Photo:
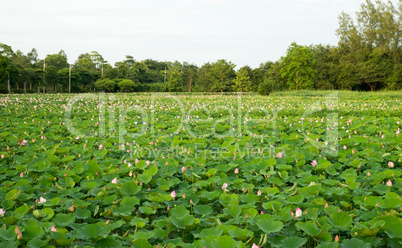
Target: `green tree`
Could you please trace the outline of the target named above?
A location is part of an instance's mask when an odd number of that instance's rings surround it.
[[[196,65],[188,63],[189,62],[184,62],[182,66],[183,81],[184,81],[188,88],[188,92],[192,92],[193,85],[197,79],[198,75],[198,68]]]
[[[337,68],[338,64],[336,57],[335,47],[332,47],[328,45],[325,46],[320,44],[314,46],[310,46],[310,49],[313,54],[315,62],[314,68],[317,72],[314,78],[314,88],[317,89],[324,90],[335,89],[337,86],[338,72]]]
[[[167,90],[170,92],[181,92],[182,90],[182,77],[180,72],[176,69],[170,73],[170,76],[167,82]]]
[[[0,67],[1,65],[0,72],[0,77],[2,88],[0,85],[0,90],[4,92],[7,91],[3,89],[7,89],[8,93],[11,93],[11,88],[10,75],[15,67],[12,62],[12,58],[16,55],[15,54],[12,49],[11,46],[5,45],[7,44],[0,43]]]
[[[283,78],[287,80],[289,89],[313,89],[313,80],[316,72],[314,68],[315,61],[312,53],[308,47],[297,45],[294,41],[288,49],[286,56],[282,58],[283,66],[281,70],[281,74]]]
[[[308,47],[297,45],[294,41],[288,49],[286,55],[282,60],[283,64],[283,68],[281,70],[281,74],[283,78],[287,80],[288,85],[289,89],[297,89],[295,90],[304,89],[313,89],[313,81],[315,74],[314,66],[315,62],[314,59],[313,54]]]
[[[46,66],[54,66],[57,70],[57,71],[64,68],[68,68],[69,66],[68,61],[67,63],[67,58],[63,50],[61,50],[60,53],[56,54],[47,55],[45,60]]]
[[[392,82],[399,82],[394,78],[397,74],[398,68],[395,75],[395,69],[400,67],[397,65],[402,63],[402,1],[399,1],[399,8],[397,8],[389,1],[387,2],[366,0],[361,6],[359,11],[356,14],[356,24],[350,15],[342,12],[339,18],[339,27],[336,32],[339,38],[338,48],[339,54],[339,72],[340,80],[339,88],[354,88],[362,90],[368,89],[372,90],[390,86],[393,88],[398,85]],[[354,83],[350,82],[352,78],[358,81]],[[348,79],[345,81],[340,81],[344,78]],[[351,73],[350,67],[354,67]]]
[[[235,66],[232,62],[222,59],[212,64],[212,65],[209,72],[209,77],[212,83],[212,85],[211,89],[214,91],[220,91],[222,95],[224,91],[228,90],[231,85],[232,81],[235,76],[236,75],[234,70]]]
[[[264,80],[267,76],[269,70],[274,63],[270,61],[268,61],[264,63],[260,63],[260,66],[257,68],[253,69],[250,77],[251,77],[252,83],[252,91],[257,92]]]
[[[113,92],[115,91],[116,83],[115,81],[108,79],[98,79],[95,83],[95,85],[96,89],[107,92]]]
[[[236,77],[234,81],[233,89],[241,92],[246,91],[246,92],[251,90],[252,83],[251,79],[249,75],[249,71],[247,67],[243,67],[237,72]]]
[[[200,92],[209,92],[211,91],[212,81],[210,77],[211,64],[209,63],[210,62],[206,63],[199,68],[197,72],[198,76],[196,86],[195,84],[194,90]]]
[[[136,87],[136,83],[133,81],[129,79],[125,79],[121,80],[121,81],[117,83],[117,85],[119,88],[121,92],[133,92],[135,87]]]

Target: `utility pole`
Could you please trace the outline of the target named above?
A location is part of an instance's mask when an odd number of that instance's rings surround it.
[[[43,89],[43,93],[45,93],[45,81],[46,83],[45,78],[46,80],[45,74],[45,70],[46,66],[45,59],[44,60],[43,68],[44,74],[43,78],[44,80]]]
[[[164,84],[166,84],[166,76],[167,72],[166,71],[166,67],[165,67],[164,80]]]
[[[11,90],[10,79],[10,74],[8,71],[8,90],[9,94],[11,94]]]
[[[71,72],[72,66],[70,63],[69,68],[69,93],[71,93]]]

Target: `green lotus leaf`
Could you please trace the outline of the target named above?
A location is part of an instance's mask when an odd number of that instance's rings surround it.
[[[304,201],[305,197],[304,196],[299,194],[300,195],[291,196],[288,198],[288,202],[292,204],[300,204]]]
[[[141,191],[141,186],[140,186],[133,181],[130,181],[125,183],[121,186],[121,190],[120,191],[122,195],[129,195],[131,196],[136,194]]]
[[[61,214],[56,214],[51,221],[57,226],[64,227],[70,225],[70,224],[75,222],[75,215],[72,213],[68,214],[64,214],[60,213]]]
[[[213,208],[211,206],[207,205],[197,205],[193,207],[195,213],[199,214],[200,215],[209,215],[213,213]]]
[[[45,233],[41,227],[39,226],[25,226],[25,231],[23,233],[23,237],[25,237],[31,239],[41,238]]]
[[[398,238],[398,239],[402,238],[402,221],[399,221],[399,223],[397,222],[394,224],[393,225],[389,225],[385,232],[390,238]]]
[[[83,219],[90,218],[91,216],[91,211],[87,209],[81,208],[77,208],[74,212],[75,217],[78,219]]]
[[[2,228],[0,228],[0,237],[5,240],[11,240],[16,238],[17,234],[15,232],[15,226],[10,226],[8,230],[6,230]]]
[[[142,213],[146,214],[147,215],[151,215],[156,213],[156,210],[148,206],[142,206],[144,207],[139,207],[139,211]]]
[[[230,236],[226,235],[215,238],[211,243],[211,248],[239,248],[241,244],[241,242],[240,241],[236,241]]]
[[[240,201],[246,203],[252,204],[256,203],[259,199],[259,197],[257,195],[253,194],[246,194],[244,195],[240,195],[239,198]]]
[[[242,229],[235,226],[230,226],[229,229],[228,234],[234,238],[240,240],[244,241],[253,236],[254,233],[249,230],[245,229]]]
[[[268,234],[274,232],[279,232],[284,226],[284,225],[281,221],[267,220],[258,220],[256,223],[259,228],[263,231]]]
[[[329,220],[330,224],[339,229],[340,230],[345,231],[349,229],[350,229],[352,222],[352,218],[347,213],[343,212],[337,212],[332,214],[331,213]]]
[[[297,228],[302,230],[306,233],[311,236],[318,236],[320,234],[321,230],[319,227],[315,226],[313,221],[308,221],[306,222],[297,222],[296,225]]]
[[[170,217],[173,224],[177,227],[181,229],[185,229],[187,225],[191,225],[193,224],[195,220],[194,216],[190,215],[185,215],[183,216],[172,216]]]
[[[288,237],[282,240],[279,245],[275,245],[276,247],[287,248],[297,248],[301,247],[307,242],[307,238],[303,238],[295,236],[291,237]]]
[[[149,244],[149,242],[145,239],[137,239],[139,240],[135,240],[133,243],[135,244],[133,244],[134,248],[152,248],[153,246]]]
[[[95,244],[95,248],[106,248],[104,247],[111,248],[118,248],[122,247],[122,242],[119,240],[111,237],[111,238],[102,239],[96,242]]]
[[[98,239],[102,239],[101,238],[109,233],[109,230],[105,227],[100,227],[99,225],[95,224],[88,224],[83,226],[77,230],[77,233],[81,238],[94,240]]]
[[[370,244],[366,243],[365,242],[361,240],[356,238],[351,238],[353,239],[346,239],[342,240],[342,241],[339,247],[342,248],[354,248],[358,247],[363,248],[370,248],[371,246]]]
[[[153,237],[154,235],[155,234],[151,231],[140,231],[136,232],[133,236],[134,239],[145,239],[147,240]]]
[[[262,206],[265,210],[266,209],[274,211],[278,211],[282,209],[283,205],[281,202],[275,201],[269,201],[269,202],[262,204]]]
[[[6,194],[5,199],[5,200],[12,201],[17,200],[21,193],[21,190],[17,189],[13,189],[11,190]]]

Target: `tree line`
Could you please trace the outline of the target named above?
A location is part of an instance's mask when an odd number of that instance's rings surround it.
[[[384,89],[395,90],[402,89],[402,0],[395,7],[390,1],[386,2],[365,0],[354,17],[344,11],[338,16],[339,26],[336,31],[339,41],[337,47],[323,44],[306,46],[293,43],[289,46],[285,55],[275,62],[268,61],[255,68],[244,66],[235,70],[236,65],[224,59],[206,63],[199,67],[189,62],[164,62],[151,59],[140,61],[128,54],[124,60],[111,65],[96,51],[80,55],[73,65],[69,65],[66,53],[62,50],[56,54],[51,54],[40,60],[36,48],[26,54],[18,50],[14,52],[11,46],[0,43],[0,93],[69,92],[86,92],[99,90],[109,92],[167,92],[227,92],[232,91],[268,93],[275,91],[310,89],[339,89],[371,91]]]

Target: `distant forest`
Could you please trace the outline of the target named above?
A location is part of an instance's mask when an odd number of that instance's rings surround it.
[[[273,91],[312,89],[320,90],[341,89],[365,91],[388,90],[402,90],[402,0],[395,6],[390,2],[374,1],[366,0],[354,16],[344,12],[338,15],[339,26],[336,31],[339,41],[337,47],[323,44],[306,46],[292,43],[283,57],[276,62],[268,61],[255,68],[244,66],[235,70],[236,65],[224,59],[211,63],[206,63],[200,67],[188,62],[162,62],[151,59],[137,61],[134,56],[127,55],[124,60],[111,65],[98,52],[94,51],[80,55],[74,64],[68,65],[67,56],[63,50],[56,54],[50,54],[41,59],[34,47],[27,55],[19,50],[14,51],[11,46],[0,43],[0,93],[30,93],[41,92],[46,93],[91,92],[95,91],[116,92],[222,92],[238,91],[245,92],[257,92],[261,94],[268,94]]]

